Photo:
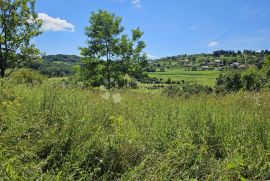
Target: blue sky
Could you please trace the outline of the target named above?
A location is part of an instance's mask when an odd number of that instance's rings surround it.
[[[270,0],[165,0],[37,0],[36,9],[44,23],[43,27],[44,33],[33,40],[39,49],[47,54],[74,54],[79,55],[78,47],[85,46],[86,37],[84,34],[84,27],[89,25],[88,21],[90,13],[99,9],[107,10],[123,17],[122,24],[125,26],[127,34],[133,28],[139,27],[144,33],[143,39],[146,41],[147,47],[144,51],[152,58],[181,54],[206,53],[221,49],[239,50],[248,49],[256,50],[270,49]]]

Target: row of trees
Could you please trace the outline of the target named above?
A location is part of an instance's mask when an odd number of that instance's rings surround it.
[[[251,55],[256,56],[256,55],[259,56],[263,55],[261,56],[269,55],[270,53],[270,51],[266,50],[262,50],[258,52],[258,51],[251,50],[247,50],[239,51],[241,50],[236,51],[232,50],[216,50],[218,51],[214,51],[213,54],[215,57],[226,56],[245,56],[243,55],[249,56],[253,56]]]

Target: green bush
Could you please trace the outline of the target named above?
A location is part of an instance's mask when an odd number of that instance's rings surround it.
[[[38,72],[33,70],[27,69],[19,69],[19,70],[12,74],[11,77],[14,80],[18,83],[21,84],[21,83],[34,84],[38,84],[42,83],[45,79],[45,77]]]
[[[224,73],[220,74],[216,81],[216,84],[215,89],[217,93],[221,93],[227,92],[225,93],[232,92],[241,90],[254,91],[258,91],[262,89],[264,87],[269,87],[270,77],[270,57],[268,56],[265,60],[263,66],[259,69],[256,67],[250,67],[247,69],[243,71],[236,70],[232,71],[228,71]]]
[[[238,91],[242,89],[243,88],[243,84],[242,80],[241,73],[240,71],[227,71],[227,72],[220,74],[216,81],[216,87],[215,85],[216,92],[220,93],[221,92],[229,92]]]
[[[199,93],[204,93],[208,94],[213,92],[213,89],[210,87],[201,85],[196,83],[191,83],[183,82],[176,85],[170,85],[163,89],[162,93],[168,96],[181,96],[188,97],[192,95],[201,94]]]

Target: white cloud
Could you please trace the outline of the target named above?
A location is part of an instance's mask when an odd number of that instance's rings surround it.
[[[147,54],[147,57],[150,59],[157,59],[157,56],[149,54]]]
[[[141,0],[131,0],[131,4],[136,8],[140,9],[141,7]]]
[[[215,47],[219,45],[219,42],[215,41],[212,41],[208,43],[208,47]]]
[[[74,32],[75,30],[75,26],[67,21],[58,17],[57,18],[51,17],[45,13],[39,13],[38,15],[38,19],[42,20],[43,22],[41,29],[43,31],[67,31]]]

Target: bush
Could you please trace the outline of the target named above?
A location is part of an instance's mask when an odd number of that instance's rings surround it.
[[[169,77],[167,81],[166,82],[167,84],[171,84],[172,82],[171,78]]]
[[[216,91],[217,93],[237,91],[241,90],[241,89],[249,91],[258,91],[262,89],[263,87],[267,87],[269,86],[270,74],[270,57],[268,56],[265,60],[263,66],[259,69],[256,67],[250,67],[244,71],[235,70],[233,71],[228,71],[224,73],[220,74],[216,81],[216,87],[215,85]]]
[[[206,93],[208,94],[213,92],[213,89],[211,87],[205,86],[199,84],[187,83],[183,82],[182,84],[174,85],[167,86],[163,91],[162,94],[164,94],[168,96],[182,96],[186,97],[197,94],[202,93]]]
[[[241,78],[241,73],[238,71],[229,71],[227,72],[219,75],[219,76],[216,81],[216,86],[215,86],[217,93],[224,92],[238,91],[243,88],[243,84]]]
[[[11,78],[17,82],[19,84],[25,83],[30,84],[39,84],[43,82],[45,78],[45,77],[38,72],[33,70],[27,69],[21,69],[17,71],[11,75]]]

